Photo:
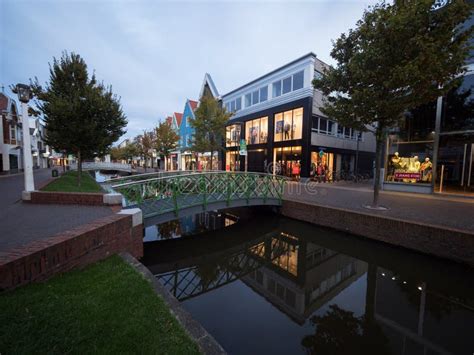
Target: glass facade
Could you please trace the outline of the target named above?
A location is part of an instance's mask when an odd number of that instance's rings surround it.
[[[325,151],[311,152],[311,158],[310,179],[322,182],[325,181],[333,181],[334,163],[335,159],[334,158],[334,153],[324,152]]]
[[[240,124],[236,125],[226,126],[226,147],[230,147],[239,146],[241,137],[241,128]]]
[[[259,144],[267,142],[268,130],[268,117],[263,117],[246,122],[246,140],[247,144]]]
[[[226,171],[240,171],[240,158],[239,151],[227,151],[226,154]]]
[[[287,111],[280,113],[275,114],[275,118],[274,139],[275,142],[300,139],[302,138],[303,108],[298,108],[296,109]]]
[[[273,165],[274,173],[290,177],[294,176],[295,169],[301,168],[302,148],[301,146],[295,146],[293,147],[288,147],[274,148]]]

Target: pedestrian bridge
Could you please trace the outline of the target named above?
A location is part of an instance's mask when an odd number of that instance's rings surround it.
[[[205,172],[169,172],[165,174],[157,173],[141,177],[138,175],[109,181],[107,189],[123,195],[125,208],[139,207],[142,211],[145,225],[152,225],[208,210],[215,210],[234,207],[265,205],[274,206],[281,206],[286,178],[269,174],[219,171],[207,171]]]
[[[122,171],[131,173],[132,169],[130,164],[125,164],[113,162],[83,162],[82,165],[82,169],[85,170],[103,170],[118,171]],[[75,163],[70,165],[70,169],[75,170],[77,170],[77,164]]]

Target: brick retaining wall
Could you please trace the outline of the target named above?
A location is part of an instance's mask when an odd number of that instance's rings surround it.
[[[35,191],[31,191],[30,194],[30,200],[27,202],[38,204],[67,204],[90,205],[103,205],[103,193],[91,193],[69,192],[57,192]]]
[[[57,273],[64,272],[76,268],[80,268],[105,258],[110,255],[122,252],[128,252],[138,258],[143,256],[143,225],[132,223],[134,216],[125,214],[114,214],[97,220],[93,222],[56,235],[49,238],[35,241],[29,244],[0,254],[0,290],[14,288],[32,282],[45,280]]]
[[[403,247],[439,257],[450,259],[474,267],[474,232],[408,221],[366,213],[324,206],[307,204],[294,201],[284,200],[281,210],[281,214],[288,217],[347,232],[364,237]]]

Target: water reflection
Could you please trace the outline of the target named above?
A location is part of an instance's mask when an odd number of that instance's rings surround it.
[[[158,241],[179,238],[219,229],[233,225],[238,221],[238,217],[230,213],[214,211],[207,211],[195,215],[191,215],[183,217],[177,220],[174,220],[145,228],[145,235],[144,242]]]
[[[213,233],[208,239],[199,237],[201,242],[177,240],[154,249],[145,247],[145,263],[158,278],[230,353],[295,353],[340,354],[356,353],[371,354],[423,354],[472,353],[474,344],[471,334],[474,327],[474,305],[473,278],[471,270],[438,260],[301,223],[282,219],[263,226],[250,222],[236,225]]]

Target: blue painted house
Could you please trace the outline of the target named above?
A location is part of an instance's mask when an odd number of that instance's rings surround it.
[[[179,143],[181,155],[180,162],[180,166],[182,170],[192,170],[196,169],[196,162],[194,154],[191,151],[192,142],[192,138],[194,133],[194,129],[190,126],[190,120],[194,118],[194,112],[197,108],[198,102],[193,100],[187,99],[185,105],[183,112],[182,119],[181,123],[179,127],[180,145]]]

